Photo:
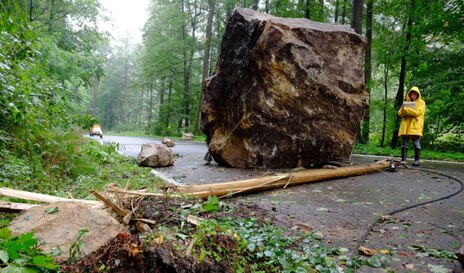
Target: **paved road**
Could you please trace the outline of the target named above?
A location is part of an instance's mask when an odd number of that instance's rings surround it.
[[[356,253],[357,245],[368,229],[369,225],[375,222],[381,216],[400,209],[446,197],[461,190],[461,185],[449,175],[464,182],[464,164],[429,161],[424,161],[422,165],[423,169],[401,167],[395,172],[385,172],[315,183],[235,197],[232,201],[252,202],[267,210],[281,221],[295,225],[304,224],[323,234],[325,243],[346,247],[350,250],[349,255]],[[432,250],[443,250],[454,252],[464,244],[464,196],[462,192],[454,196],[434,203],[422,205],[394,214],[389,220],[376,225],[368,235],[362,245],[375,250],[387,249],[390,253],[391,262],[390,267],[396,272],[464,272],[457,261],[428,256],[412,249],[413,245],[420,245]],[[268,174],[276,171],[266,169],[244,170],[220,167],[215,164],[204,165],[203,157],[206,152],[206,144],[178,141],[173,151],[177,156],[175,166],[156,169],[162,174],[179,183],[205,183],[249,178],[253,176]],[[161,143],[160,139],[128,138],[105,136],[104,141],[114,141],[120,143],[121,151],[130,156],[137,156],[143,143]],[[352,163],[356,164],[373,162],[380,157],[352,155]],[[357,272],[386,272],[379,269],[364,267]],[[427,172],[430,170],[439,172],[443,174]]]

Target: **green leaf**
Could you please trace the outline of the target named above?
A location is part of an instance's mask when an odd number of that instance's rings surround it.
[[[45,256],[34,256],[31,262],[39,267],[49,269],[55,269],[59,267],[59,266],[54,264],[52,258]]]
[[[256,248],[256,245],[254,243],[250,243],[250,245],[249,243],[247,247],[248,249],[248,250],[253,252]]]
[[[202,204],[202,208],[204,212],[208,213],[211,212],[215,212],[219,211],[219,200],[217,196],[208,196],[208,197],[207,201]]]
[[[59,210],[59,208],[57,207],[50,207],[44,210],[44,212],[48,214],[52,214],[58,212]]]
[[[367,263],[368,265],[373,267],[378,268],[382,267],[382,264],[379,258],[377,257],[373,257],[369,259],[368,258]]]
[[[0,250],[0,259],[5,265],[8,262],[9,258],[9,256],[7,252],[3,250]]]
[[[181,239],[184,240],[185,240],[189,237],[187,235],[179,233],[174,234]]]
[[[274,255],[274,253],[268,250],[267,249],[264,253],[265,256],[268,257],[273,257]]]
[[[11,233],[9,229],[6,227],[1,229],[0,230],[0,239],[5,239],[9,238]]]

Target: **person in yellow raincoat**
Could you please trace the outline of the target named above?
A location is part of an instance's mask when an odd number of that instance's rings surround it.
[[[408,150],[408,144],[409,140],[412,140],[414,145],[414,160],[413,166],[420,166],[420,159],[421,149],[420,140],[423,135],[424,118],[425,114],[426,106],[425,102],[422,100],[420,91],[418,87],[414,86],[406,93],[406,101],[399,110],[398,114],[402,119],[399,130],[398,137],[402,137],[401,154],[402,162],[406,162]]]

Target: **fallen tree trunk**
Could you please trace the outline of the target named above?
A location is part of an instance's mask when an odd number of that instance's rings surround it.
[[[192,185],[178,188],[179,192],[205,198],[211,195],[215,195],[219,197],[224,196],[229,196],[240,193],[246,193],[278,188],[303,184],[307,183],[327,180],[360,175],[381,171],[391,167],[391,161],[383,160],[371,164],[367,164],[344,167],[342,167],[335,169],[325,169],[309,170],[285,174],[281,174],[270,176],[261,177],[245,180],[219,183],[198,185]]]
[[[356,165],[347,167],[342,167],[334,169],[319,169],[302,171],[290,173],[283,173],[270,176],[259,177],[245,180],[207,184],[183,186],[177,186],[169,189],[164,193],[154,193],[122,190],[115,187],[106,189],[106,191],[135,196],[154,196],[158,197],[169,196],[176,196],[175,192],[183,194],[187,194],[203,198],[213,195],[220,197],[225,197],[243,193],[255,192],[278,188],[283,188],[308,183],[340,178],[361,175],[384,170],[390,168],[392,163],[386,160],[382,160],[371,164]],[[97,207],[103,204],[98,201],[65,198],[42,194],[23,191],[6,188],[0,188],[0,196],[4,196],[22,199],[49,203],[58,202],[72,202],[88,204]],[[16,203],[0,201],[0,211],[8,212],[25,210],[37,205]],[[118,211],[123,217],[127,212]],[[167,192],[172,189],[174,192]]]
[[[20,203],[10,202],[0,201],[0,212],[9,212],[7,213],[14,212],[20,212],[39,205],[34,204],[30,204]]]
[[[86,200],[78,199],[74,199],[58,197],[44,194],[30,192],[18,190],[2,187],[0,190],[0,196],[12,197],[15,198],[34,201],[49,203],[58,202],[73,202],[86,204],[91,205],[96,205],[100,204],[99,201]]]

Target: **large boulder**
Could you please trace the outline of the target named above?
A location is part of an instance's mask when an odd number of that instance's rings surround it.
[[[89,254],[96,250],[107,242],[121,232],[127,232],[127,228],[116,221],[110,214],[103,210],[94,209],[85,204],[69,202],[59,202],[43,206],[39,206],[31,208],[19,215],[10,223],[9,228],[14,236],[27,232],[34,231],[34,237],[38,239],[40,243],[40,247],[47,253],[54,253],[54,261],[61,262],[65,261],[71,258],[79,258]],[[78,241],[82,242],[81,246],[78,250],[75,257],[70,257],[73,246]],[[83,229],[87,230],[80,239],[78,235]]]
[[[363,62],[365,39],[347,26],[314,22],[304,19],[288,19],[276,17],[249,9],[237,8],[229,20],[221,44],[221,51],[214,74],[206,81],[201,109],[203,129],[207,137],[209,151],[215,161],[222,165],[244,168],[265,167],[275,168],[288,167],[309,167],[331,161],[349,161],[361,121],[368,106],[368,95],[364,90]]]
[[[171,148],[168,147],[162,144],[143,144],[140,152],[137,158],[137,161],[140,166],[151,167],[160,167],[171,166],[174,162]]]

